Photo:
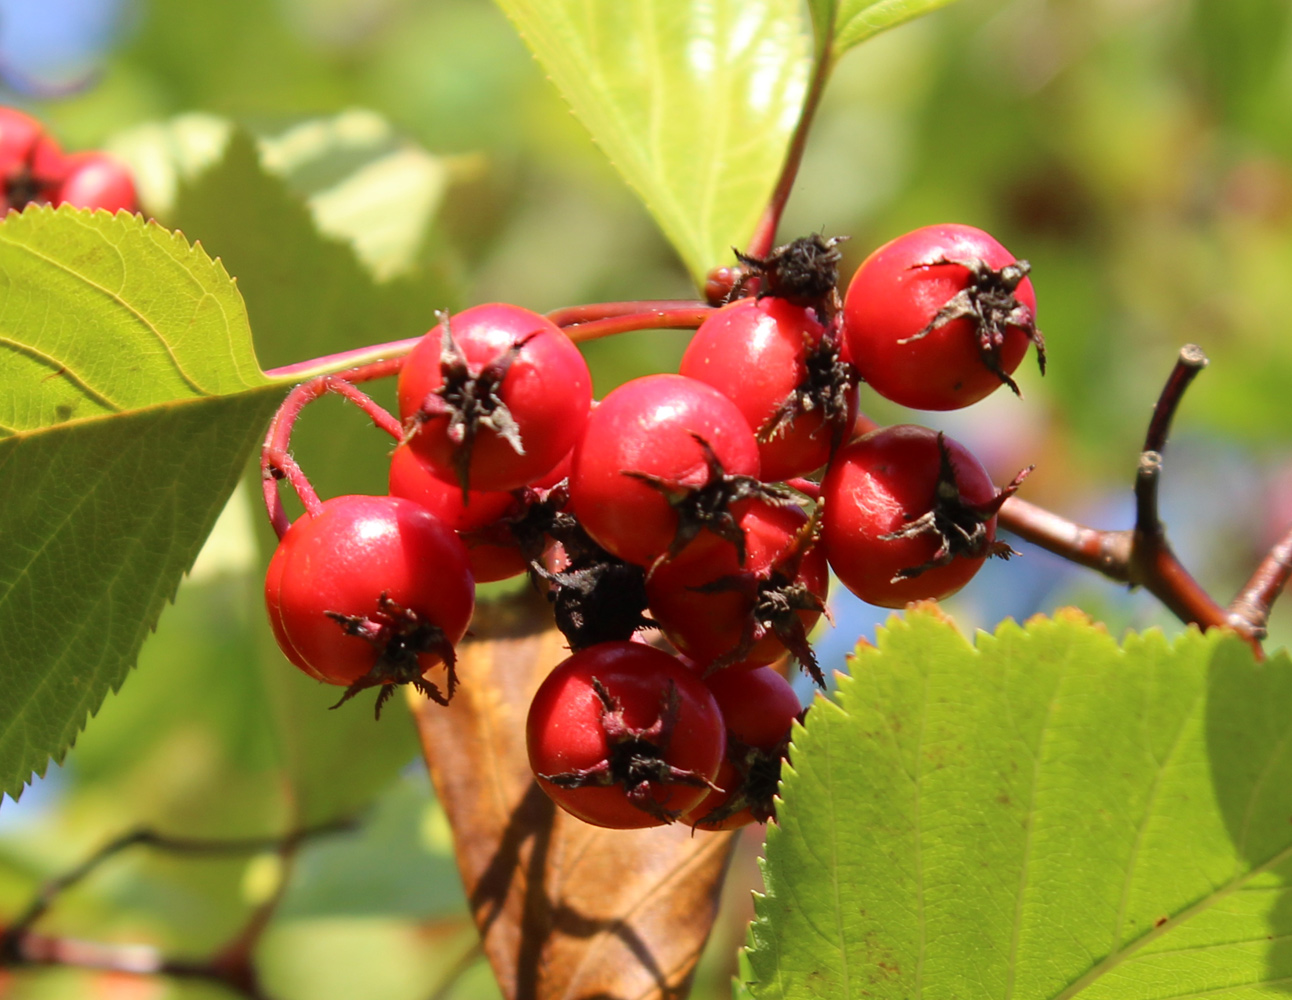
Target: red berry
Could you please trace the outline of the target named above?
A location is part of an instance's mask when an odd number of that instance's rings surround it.
[[[742,566],[732,545],[689,546],[676,557],[659,560],[647,576],[647,596],[651,615],[680,652],[702,666],[762,666],[792,651],[811,672],[816,666],[806,637],[822,613],[828,588],[828,570],[824,554],[814,540],[807,515],[798,506],[778,506],[758,500],[740,504],[737,519],[745,540],[745,559]]]
[[[579,350],[561,329],[539,314],[508,304],[485,304],[458,313],[428,333],[407,357],[398,382],[399,407],[411,447],[443,478],[466,488],[487,491],[510,490],[527,485],[550,473],[577,442],[591,405],[591,376]]]
[[[555,667],[535,693],[526,725],[529,762],[543,790],[561,807],[594,826],[638,829],[670,822],[708,793],[724,753],[725,727],[716,702],[701,680],[672,656],[647,645],[626,641],[597,644],[574,654]]]
[[[846,367],[838,364],[838,351],[831,354],[822,342],[825,331],[812,310],[775,297],[741,299],[715,312],[698,328],[681,361],[679,373],[713,386],[734,402],[758,437],[762,479],[773,482],[807,474],[827,463],[837,435],[842,436],[856,410],[855,377],[849,377]]]
[[[681,818],[683,822],[710,831],[733,829],[754,822],[764,822],[773,815],[773,797],[776,793],[781,761],[787,747],[791,726],[800,714],[799,699],[788,681],[771,666],[746,671],[722,670],[705,679],[722,712],[727,731],[727,750],[715,782],[723,791],[710,793]]]
[[[926,427],[899,425],[871,431],[841,450],[833,459],[822,486],[823,521],[822,542],[828,561],[842,583],[863,600],[883,607],[901,607],[911,601],[946,598],[960,589],[972,578],[988,555],[1009,555],[1009,547],[994,541],[997,509],[1018,483],[998,492],[983,467],[963,445]]]
[[[950,410],[970,405],[1005,383],[1018,392],[1011,375],[1025,354],[1029,341],[1036,341],[1042,373],[1044,369],[1044,342],[1035,327],[1036,304],[1026,261],[1019,261],[987,233],[969,226],[947,224],[916,229],[880,247],[862,263],[845,293],[844,320],[849,359],[876,392],[902,405],[923,410]]]
[[[56,142],[44,132],[43,126],[35,119],[12,108],[0,108],[0,212],[10,208],[21,211],[27,204],[48,202],[65,170],[64,160]]]
[[[593,410],[574,455],[569,487],[572,510],[588,534],[607,551],[626,561],[647,567],[680,538],[684,541],[703,528],[713,529],[726,513],[727,498],[746,495],[759,471],[758,447],[748,424],[734,403],[707,384],[681,376],[664,374],[635,379],[616,388]]]
[[[514,539],[504,529],[496,532],[486,530],[500,524],[506,516],[519,508],[520,503],[512,493],[504,491],[485,492],[470,490],[465,501],[461,489],[436,476],[423,460],[405,443],[396,448],[392,456],[389,477],[389,494],[416,501],[459,534],[466,545],[474,578],[477,584],[507,579],[525,571],[527,563]]]
[[[402,498],[352,495],[326,500],[317,514],[301,516],[285,533],[270,563],[266,579],[266,600],[270,621],[280,647],[289,660],[316,679],[349,688],[342,701],[368,686],[410,683],[434,699],[446,703],[455,686],[453,646],[462,639],[473,612],[474,588],[465,548],[454,533],[420,505]],[[425,678],[440,665],[447,668],[447,695]],[[393,690],[386,686],[379,697],[377,710]]]
[[[105,153],[95,151],[72,154],[66,158],[65,177],[52,194],[51,200],[54,205],[66,204],[88,209],[101,209],[114,213],[118,211],[137,212],[139,208],[135,185],[129,169],[120,161]]]

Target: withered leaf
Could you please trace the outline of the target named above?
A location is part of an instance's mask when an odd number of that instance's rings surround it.
[[[605,830],[585,824],[555,807],[532,779],[525,748],[525,722],[532,695],[550,668],[569,654],[541,596],[525,596],[479,608],[471,629],[475,638],[459,650],[460,687],[447,709],[410,694],[431,777],[452,826],[459,868],[486,953],[507,1000],[660,1000],[684,996],[714,919],[732,845],[731,834],[694,833],[684,825],[633,831]]]

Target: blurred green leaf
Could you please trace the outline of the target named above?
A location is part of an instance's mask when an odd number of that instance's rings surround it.
[[[1191,6],[1190,41],[1197,48],[1202,79],[1213,106],[1230,119],[1241,120],[1274,80],[1281,63],[1285,60],[1292,20],[1292,7],[1283,0],[1248,0],[1240,4],[1228,0],[1194,0]]]
[[[708,4],[686,4],[668,0],[591,4],[568,0],[497,0],[594,139],[641,198],[698,281],[715,265],[731,261],[731,246],[744,246],[776,182],[801,103],[808,65],[808,45],[797,0],[723,0]]]
[[[1236,638],[1190,632],[1171,645],[1158,632],[1128,637],[1121,649],[1102,629],[1072,615],[1019,627],[1008,621],[972,648],[945,619],[918,612],[881,630],[877,648],[861,647],[833,702],[818,698],[795,737],[776,824],[768,829],[765,896],[758,900],[749,953],[757,997],[1062,997],[1152,998],[1240,991],[1249,996],[1276,996],[1292,974],[1286,882],[1292,866],[1292,662],[1282,653],[1259,665]]]
[[[281,392],[257,368],[242,300],[225,270],[179,236],[135,216],[33,208],[0,224],[0,511],[0,659],[7,694],[0,704],[0,785],[12,795],[52,757],[61,758],[87,717],[124,679],[146,637],[214,522]]]
[[[853,47],[882,32],[949,4],[955,0],[808,0],[819,53],[824,50],[829,39],[832,57],[836,58]]]

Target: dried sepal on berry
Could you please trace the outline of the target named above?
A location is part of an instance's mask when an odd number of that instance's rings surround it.
[[[845,235],[826,239],[820,234],[812,234],[775,248],[765,257],[752,256],[733,249],[743,271],[733,290],[733,298],[755,279],[759,281],[758,298],[776,296],[795,304],[816,309],[823,320],[837,309],[838,264],[843,257],[837,246],[848,239]]]
[[[379,720],[382,707],[392,695],[396,685],[408,684],[437,704],[448,706],[458,683],[456,672],[456,652],[444,631],[421,615],[399,605],[384,591],[379,597],[377,609],[369,616],[351,615],[330,611],[324,613],[340,626],[344,634],[362,638],[378,650],[377,658],[369,672],[349,685],[339,700],[331,708],[335,709],[362,691],[375,686],[382,686],[373,711]],[[446,671],[446,691],[442,693],[437,685],[425,678],[419,655],[432,652],[441,659]]]
[[[438,313],[441,338],[440,364],[441,384],[425,397],[420,407],[406,422],[405,442],[414,437],[430,419],[448,417],[446,435],[452,443],[452,466],[465,501],[470,484],[470,470],[475,442],[481,428],[489,428],[519,455],[526,454],[518,426],[508,407],[499,394],[500,386],[523,346],[535,335],[518,340],[475,374],[471,372],[465,353],[455,339],[449,314]]]
[[[735,546],[740,564],[745,562],[745,538],[732,511],[733,505],[743,500],[760,499],[776,505],[789,506],[797,503],[791,490],[776,484],[764,482],[752,476],[729,474],[708,441],[698,434],[692,433],[692,437],[703,453],[707,472],[704,482],[698,485],[689,485],[677,480],[633,471],[624,471],[624,475],[637,479],[659,492],[677,515],[678,522],[676,531],[664,556],[674,558],[704,529]]]
[[[940,257],[934,260],[912,267],[961,266],[969,272],[970,282],[939,309],[926,326],[915,334],[897,341],[900,346],[920,340],[935,330],[962,317],[972,322],[982,363],[1016,395],[1021,396],[1021,391],[1013,378],[1002,366],[1001,354],[1007,327],[1021,329],[1035,345],[1040,372],[1044,375],[1046,367],[1045,339],[1036,327],[1034,311],[1015,296],[1016,289],[1030,273],[1030,262],[1018,260],[995,269],[980,257]]]
[[[962,497],[950,451],[943,433],[939,432],[937,438],[940,465],[934,500],[931,509],[893,531],[878,536],[880,541],[927,537],[937,540],[938,546],[931,558],[921,564],[901,569],[893,576],[893,582],[917,577],[929,570],[950,564],[956,558],[975,559],[984,556],[1006,559],[1019,554],[1006,543],[991,536],[986,529],[1007,498],[1014,494],[1034,467],[1029,466],[1019,472],[1011,482],[986,501],[976,503],[968,502]]]

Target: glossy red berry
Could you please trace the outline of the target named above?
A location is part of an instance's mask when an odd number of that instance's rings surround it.
[[[1017,487],[1018,480],[999,492],[980,463],[963,445],[926,427],[899,425],[871,431],[837,453],[822,484],[823,523],[822,542],[826,556],[840,581],[864,601],[884,607],[901,607],[912,601],[948,598],[973,578],[988,555],[1008,556],[1010,547],[995,541],[996,513],[1004,499]]]
[[[902,405],[923,410],[952,410],[978,401],[1003,384],[1019,391],[1011,376],[1033,340],[1044,372],[1044,344],[1035,326],[1036,304],[1027,262],[1019,261],[987,233],[969,226],[946,224],[916,229],[880,247],[861,264],[848,287],[843,310],[848,355],[864,379],[880,394]]]
[[[698,676],[670,655],[643,643],[605,642],[577,652],[556,666],[541,684],[531,704],[527,725],[528,759],[542,789],[561,807],[592,825],[616,828],[641,828],[669,823],[708,793],[725,751],[725,725],[715,700]]]
[[[599,545],[621,559],[647,567],[671,547],[678,547],[701,531],[722,530],[729,501],[749,494],[759,473],[758,447],[749,425],[734,403],[709,385],[683,376],[664,374],[635,379],[616,388],[594,409],[574,454],[569,486],[571,507],[582,526]]]
[[[727,732],[727,748],[715,782],[723,791],[712,791],[681,818],[683,822],[710,831],[733,829],[754,822],[765,822],[774,814],[773,801],[792,725],[800,713],[799,699],[788,681],[771,666],[746,671],[726,670],[716,672],[704,680],[722,712]]]
[[[512,490],[532,483],[552,471],[579,439],[591,405],[591,376],[579,350],[561,330],[543,316],[514,305],[486,303],[449,317],[427,335],[407,357],[398,382],[399,407],[411,447],[443,478],[464,488],[486,491]]]
[[[55,205],[67,204],[85,209],[99,209],[114,213],[118,211],[137,212],[139,208],[137,192],[131,172],[125,164],[108,154],[96,151],[71,154],[66,158],[64,179],[53,191],[50,200]]]
[[[48,135],[37,120],[15,109],[0,107],[0,213],[8,209],[22,210],[27,204],[49,202],[65,171],[64,160],[56,142]]]
[[[389,474],[389,491],[392,496],[404,497],[419,503],[459,534],[467,548],[473,575],[477,584],[511,578],[525,571],[527,563],[516,542],[502,523],[507,516],[520,510],[521,502],[509,491],[484,492],[469,490],[465,499],[461,489],[435,475],[422,458],[405,443],[396,448],[392,456]]]
[[[446,704],[455,684],[453,647],[463,638],[474,608],[474,586],[465,549],[453,531],[418,504],[404,498],[350,495],[326,500],[317,514],[306,514],[293,523],[281,540],[267,571],[265,595],[271,626],[285,656],[312,677],[348,689],[342,701],[366,687],[408,682],[432,698]],[[446,668],[445,691],[428,678],[440,668]],[[393,689],[385,685],[378,700],[378,709]]]
[[[646,589],[650,613],[678,650],[702,667],[759,666],[772,662],[790,651],[817,677],[816,663],[806,638],[824,610],[829,576],[825,556],[815,539],[809,519],[801,508],[754,500],[738,505],[738,522],[745,541],[745,558],[742,565],[733,546],[725,543],[688,547],[677,556],[658,561],[648,574]]]
[[[741,299],[715,312],[697,330],[679,364],[679,373],[713,386],[734,402],[758,437],[762,479],[776,481],[804,475],[826,464],[838,437],[842,437],[856,411],[856,383],[834,349],[822,342],[826,332],[812,309],[775,297]]]

